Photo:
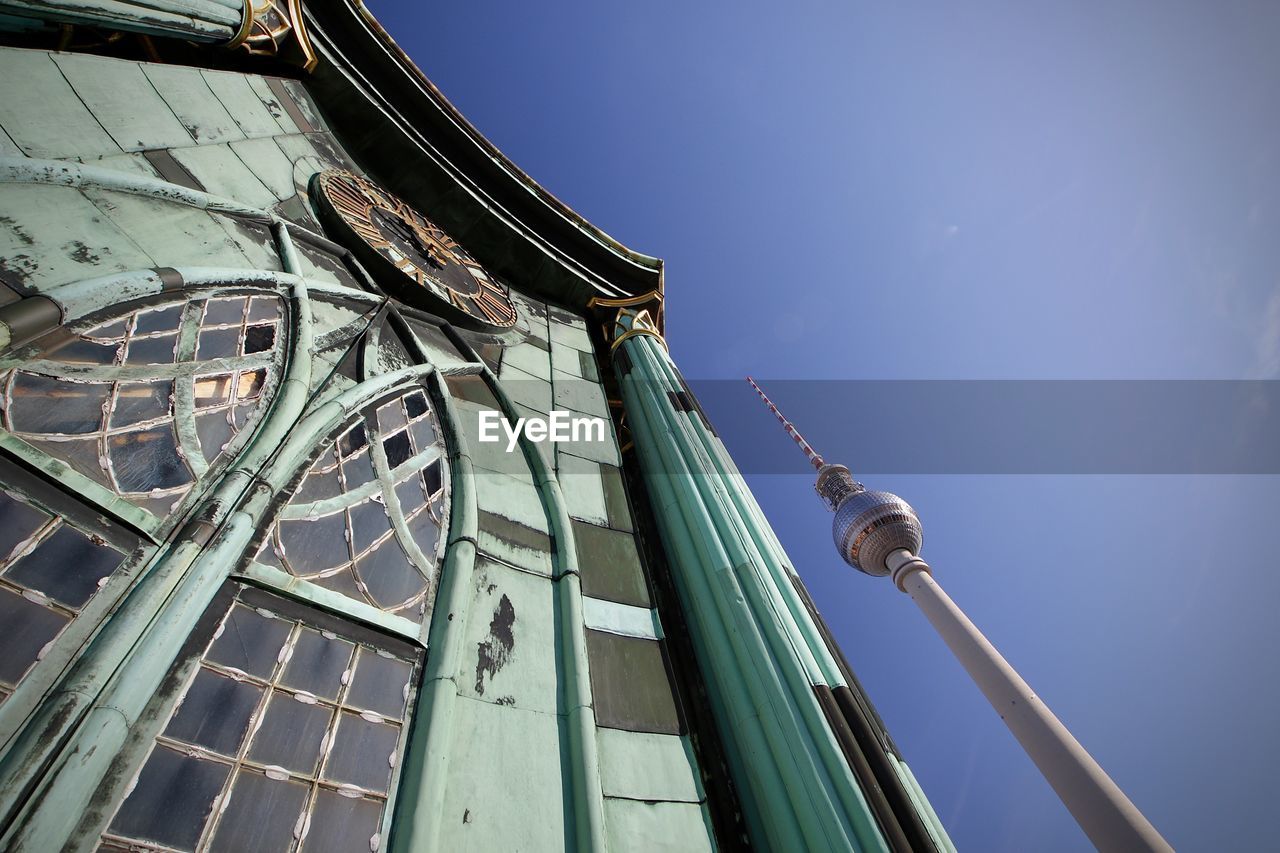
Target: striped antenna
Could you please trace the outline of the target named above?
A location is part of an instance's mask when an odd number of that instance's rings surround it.
[[[791,437],[799,446],[815,469],[820,471],[826,463],[821,455],[815,451],[752,378],[748,376],[747,380],[770,410],[777,418]]]

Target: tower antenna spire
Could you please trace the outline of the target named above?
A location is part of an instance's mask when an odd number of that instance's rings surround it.
[[[747,380],[769,409],[776,417],[788,433],[805,454],[813,468],[820,471],[826,463],[822,456],[812,447],[759,386],[752,377],[748,376]]]
[[[777,418],[787,432],[805,454],[810,463],[817,472],[815,488],[831,511],[836,511],[845,498],[864,491],[864,487],[855,481],[846,466],[828,463],[804,438],[794,426],[781,412],[755,381],[752,377],[748,376],[747,380],[770,410]]]

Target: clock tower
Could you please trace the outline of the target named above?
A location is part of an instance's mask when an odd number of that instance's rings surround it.
[[[358,0],[0,0],[0,412],[0,846],[7,850],[482,851],[951,850],[949,839],[666,346],[663,262],[618,243],[544,190],[482,136],[420,72]],[[482,441],[481,424],[569,417],[603,425],[560,441]]]

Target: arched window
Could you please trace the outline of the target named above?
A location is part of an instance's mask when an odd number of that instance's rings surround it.
[[[5,430],[162,521],[175,511],[190,492],[243,444],[277,387],[283,362],[284,304],[274,292],[214,291],[185,294],[149,304],[125,306],[106,319],[98,318],[77,323],[16,352],[0,364],[0,415]]]
[[[356,418],[345,421],[323,446],[269,531],[256,560],[375,608],[421,622],[434,581],[441,529],[446,517],[447,462],[438,426],[424,387],[416,386],[365,405]]]
[[[0,625],[0,702],[23,686],[22,708],[31,708],[154,554],[159,541],[198,497],[197,492],[233,459],[261,419],[280,380],[287,329],[285,301],[277,291],[259,287],[204,287],[123,303],[69,322],[28,343],[0,354],[0,441],[8,452],[0,460]],[[0,716],[0,737],[21,719],[21,708]],[[10,462],[14,456],[37,461],[39,475]]]

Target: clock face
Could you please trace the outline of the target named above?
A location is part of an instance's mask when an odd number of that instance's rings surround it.
[[[505,287],[497,282],[457,243],[429,219],[398,198],[382,190],[365,178],[340,170],[329,170],[316,176],[317,195],[323,207],[339,218],[367,248],[399,272],[400,294],[411,300],[425,290],[469,318],[492,327],[508,328],[516,324],[517,314]]]

